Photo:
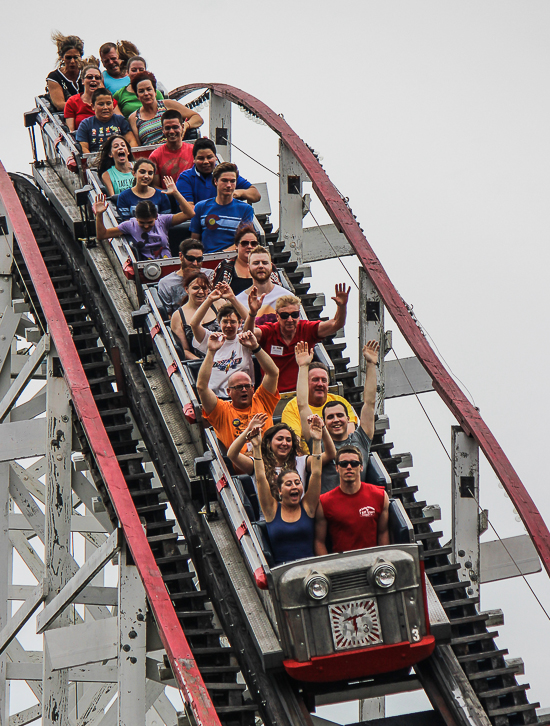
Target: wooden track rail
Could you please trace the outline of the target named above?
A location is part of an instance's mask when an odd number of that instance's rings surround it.
[[[476,440],[519,514],[534,544],[548,574],[550,575],[550,533],[535,504],[500,446],[477,410],[469,401],[447,371],[427,341],[361,230],[351,211],[312,152],[284,120],[266,105],[253,96],[235,87],[223,84],[205,83],[195,83],[178,87],[170,93],[170,97],[179,98],[195,90],[208,88],[213,94],[245,107],[257,116],[280,137],[282,141],[295,156],[309,177],[315,191],[337,229],[344,234],[376,288],[387,309],[415,354],[432,379],[432,384],[465,432]]]
[[[145,588],[148,600],[158,626],[160,636],[169,658],[176,681],[198,725],[205,726],[220,726],[220,722],[179,621],[152,552],[101,418],[48,272],[30,226],[8,175],[0,162],[0,202],[24,259],[40,301],[71,395],[72,402],[108,491],[131,553]]]

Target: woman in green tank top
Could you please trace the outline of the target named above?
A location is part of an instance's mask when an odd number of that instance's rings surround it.
[[[104,144],[101,150],[98,162],[98,166],[99,174],[107,190],[107,196],[118,194],[126,189],[130,189],[134,183],[134,177],[132,173],[133,163],[133,157],[130,146],[126,140],[120,135],[113,135]]]

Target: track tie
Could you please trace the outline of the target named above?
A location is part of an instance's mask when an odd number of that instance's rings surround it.
[[[492,689],[487,691],[475,692],[479,699],[480,698],[487,699],[492,698],[496,698],[510,694],[528,690],[530,689],[530,684],[525,684],[523,685],[508,686],[496,689]]]
[[[164,582],[174,582],[182,580],[192,580],[195,576],[195,572],[181,572],[177,573],[167,574],[162,574],[162,578]]]
[[[163,511],[167,509],[167,503],[162,503],[160,504],[140,506],[136,507],[136,510],[139,515],[148,514]],[[158,565],[158,559],[157,562]]]
[[[171,541],[176,542],[179,538],[179,534],[172,532],[170,533],[157,535],[147,536],[147,541],[152,544]]]
[[[535,703],[517,704],[496,709],[489,709],[488,712],[489,717],[502,716],[506,715],[510,715],[531,710],[535,710],[540,707],[540,703],[536,702]]]
[[[467,655],[457,656],[459,662],[463,663],[479,661],[484,660],[491,658],[498,657],[502,657],[509,653],[508,649],[502,649],[496,650],[483,651],[476,653],[472,653]]]
[[[463,625],[478,622],[484,622],[489,619],[490,615],[485,613],[478,614],[472,615],[456,618],[451,618],[451,625],[456,626]]]
[[[484,632],[466,636],[452,637],[451,640],[451,645],[468,645],[471,643],[486,640],[496,639],[499,635],[498,631],[488,631]]]
[[[488,678],[493,678],[498,676],[515,675],[521,670],[522,666],[519,664],[510,665],[490,670],[476,672],[467,674],[470,681]]]
[[[159,566],[163,566],[173,564],[180,562],[187,562],[190,558],[188,554],[180,553],[156,558],[156,561]]]
[[[460,564],[452,563],[454,564],[449,564],[428,568],[425,569],[425,574],[430,575],[439,574],[445,572],[450,572],[457,571],[461,568]],[[448,583],[449,586],[460,586],[461,583],[458,584],[454,583]],[[437,590],[438,587],[443,588],[443,585],[433,586]]]

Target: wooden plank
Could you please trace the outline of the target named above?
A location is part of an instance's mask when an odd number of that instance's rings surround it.
[[[10,418],[11,422],[27,420],[32,418],[45,412],[46,408],[46,395],[45,386],[28,401],[13,408],[10,413]]]
[[[385,397],[386,399],[399,397],[433,391],[433,388],[431,379],[417,358],[415,356],[396,360],[391,360],[385,361]]]
[[[120,547],[120,530],[116,529],[109,537],[102,547],[98,548],[83,564],[62,589],[48,604],[37,618],[37,634],[43,633],[59,615],[68,604],[72,602],[76,595],[84,589],[102,567],[111,560]]]
[[[118,592],[116,587],[108,587],[88,585],[85,589],[75,596],[72,602],[75,604],[93,605],[116,606],[118,603]],[[26,600],[34,589],[33,585],[12,585],[9,586],[8,596],[10,600]],[[161,643],[159,647],[163,647]]]
[[[481,583],[496,581],[521,575],[530,574],[541,571],[541,564],[531,540],[526,534],[513,537],[481,543],[481,563],[480,567]]]
[[[46,451],[46,419],[42,418],[25,421],[0,424],[0,461],[9,461],[17,459],[21,459],[44,455]]]
[[[49,650],[52,670],[79,667],[116,658],[118,653],[118,631],[117,616],[108,619],[48,630],[45,635]],[[69,649],[67,643],[71,644]]]
[[[2,653],[8,645],[32,616],[43,601],[45,597],[45,592],[44,583],[41,582],[33,588],[33,590],[28,599],[24,602],[10,619],[0,633],[0,653]]]
[[[384,303],[401,332],[431,378],[434,387],[464,430],[475,438],[511,499],[531,537],[546,570],[550,575],[550,533],[535,504],[495,438],[483,420],[478,410],[472,405],[446,370],[422,333],[413,315],[395,288],[360,228],[350,209],[315,157],[299,137],[280,116],[255,97],[227,84],[192,83],[177,88],[170,92],[170,97],[180,97],[194,90],[209,88],[212,94],[245,106],[256,114],[277,134],[294,154],[308,175],[315,191],[337,229],[344,234],[367,273],[374,283]]]
[[[145,587],[152,611],[159,626],[160,634],[178,684],[199,726],[220,726],[220,722],[164,584],[160,570],[157,566],[119,465],[101,419],[51,280],[26,216],[5,168],[0,163],[0,204],[16,236],[19,247],[39,298],[42,309],[47,320],[49,331],[60,359],[75,410],[82,424],[99,470],[108,489],[115,511],[123,529],[129,547]]]
[[[9,726],[24,726],[40,718],[42,709],[41,703],[38,703],[24,710],[10,716],[9,719]]]
[[[35,348],[33,352],[27,359],[21,370],[0,402],[0,423],[4,419],[11,408],[23,390],[49,350],[50,344],[50,339],[49,335],[45,334]]]
[[[117,683],[117,667],[109,665],[88,665],[79,667],[71,668],[67,670],[67,677],[69,681],[103,683]],[[7,677],[9,680],[42,681],[43,669],[42,663],[7,662]]]
[[[105,533],[105,529],[93,515],[71,515],[71,531],[82,533]],[[29,522],[23,514],[14,513],[10,513],[9,518],[9,524],[10,530],[29,530]]]

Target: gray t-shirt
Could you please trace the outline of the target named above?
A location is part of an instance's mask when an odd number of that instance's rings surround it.
[[[342,447],[346,445],[351,445],[355,446],[361,451],[363,458],[363,468],[361,474],[361,481],[366,481],[366,473],[368,465],[368,459],[371,445],[371,441],[362,428],[360,426],[343,441],[333,441],[337,451]],[[340,484],[339,475],[333,460],[324,465],[322,470],[321,493],[323,494],[336,488]]]
[[[183,277],[176,271],[160,279],[158,286],[158,294],[170,316],[178,309],[185,292],[183,285]],[[214,271],[206,268],[201,268],[201,272],[207,275],[209,280],[212,278]]]

